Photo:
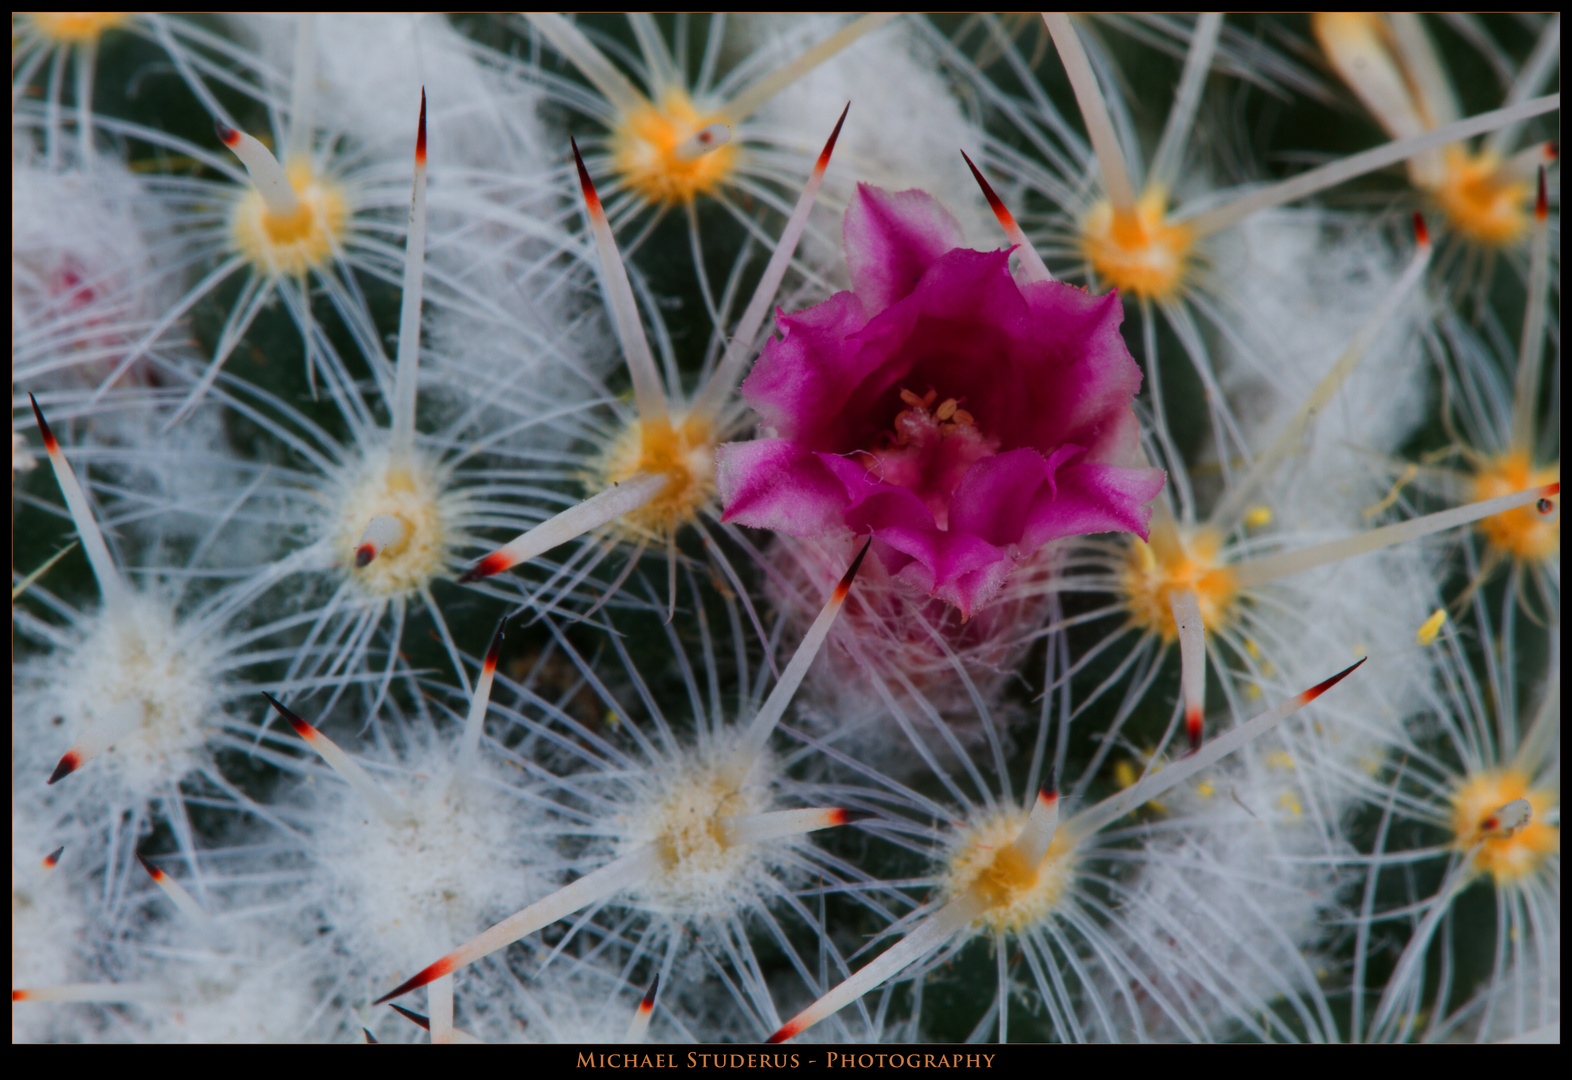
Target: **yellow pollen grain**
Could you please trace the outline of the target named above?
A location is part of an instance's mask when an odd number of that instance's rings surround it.
[[[1178,294],[1183,284],[1194,239],[1193,231],[1185,224],[1169,224],[1166,220],[1167,192],[1154,186],[1142,195],[1133,211],[1117,213],[1107,201],[1098,201],[1081,225],[1080,248],[1101,282],[1144,298],[1163,300]]]
[[[1435,641],[1447,619],[1446,609],[1438,608],[1425,621],[1418,629],[1415,636],[1416,644],[1423,646],[1430,645]]]
[[[349,217],[348,205],[341,188],[329,178],[315,176],[306,164],[290,164],[285,172],[300,204],[296,213],[281,216],[269,210],[260,193],[251,187],[236,204],[231,221],[231,236],[237,251],[260,269],[298,277],[328,261],[335,250],[342,247],[343,233]]]
[[[676,418],[649,423],[636,421],[623,431],[602,456],[598,466],[585,480],[593,494],[642,473],[666,475],[667,486],[650,502],[622,519],[621,524],[637,536],[668,537],[695,518],[714,499],[714,428],[707,422],[696,417]]]
[[[1119,579],[1133,625],[1159,634],[1167,645],[1178,639],[1170,598],[1173,591],[1188,589],[1196,594],[1205,629],[1214,633],[1230,621],[1238,590],[1233,575],[1219,560],[1223,538],[1212,530],[1201,529],[1187,539],[1176,535],[1163,536],[1154,528],[1150,544],[1134,539]]]
[[[1249,508],[1244,517],[1244,524],[1248,527],[1254,529],[1264,528],[1273,522],[1273,512],[1269,507],[1262,505]]]
[[[647,105],[621,118],[611,134],[612,165],[625,184],[647,202],[661,205],[686,204],[728,182],[739,161],[739,153],[735,143],[726,143],[699,156],[687,159],[678,153],[679,146],[712,123],[727,121],[717,112],[701,113],[683,89],[671,88],[655,104]]]
[[[1514,244],[1526,235],[1530,227],[1534,190],[1532,182],[1526,178],[1503,177],[1500,172],[1501,160],[1490,154],[1473,155],[1460,146],[1449,146],[1444,153],[1443,179],[1433,194],[1451,226],[1473,242],[1498,247]]]
[[[1559,853],[1559,827],[1547,824],[1546,819],[1559,804],[1558,792],[1551,788],[1530,789],[1530,776],[1518,769],[1509,769],[1483,771],[1466,777],[1451,795],[1454,847],[1466,851],[1480,844],[1472,863],[1476,870],[1491,874],[1498,885],[1511,884],[1537,871],[1547,857]],[[1519,798],[1528,800],[1532,814],[1527,824],[1510,836],[1491,835],[1485,825],[1502,806]]]
[[[948,857],[942,883],[947,899],[967,893],[983,901],[986,909],[976,922],[993,931],[1020,932],[1045,920],[1066,895],[1074,879],[1073,842],[1063,827],[1056,834],[1041,863],[1032,867],[1013,846],[1028,818],[1024,813],[1014,810],[991,815],[963,830]]]
[[[1534,504],[1529,505],[1483,519],[1476,526],[1491,545],[1518,560],[1537,562],[1559,557],[1560,530],[1558,509],[1542,515]],[[1514,450],[1486,462],[1476,471],[1473,481],[1473,499],[1482,500],[1515,493],[1526,489],[1559,481],[1559,463],[1549,467],[1533,468],[1526,453]]]
[[[131,17],[131,12],[30,12],[29,18],[36,30],[45,37],[63,44],[85,44],[95,42],[105,32],[125,24]]]

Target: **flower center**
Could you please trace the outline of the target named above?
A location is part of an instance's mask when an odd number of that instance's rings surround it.
[[[594,494],[641,473],[666,475],[667,486],[649,503],[625,516],[621,522],[640,535],[668,536],[692,520],[714,498],[714,430],[711,424],[694,416],[654,422],[634,421],[608,448],[595,471],[586,478],[586,484]]]
[[[1554,504],[1549,512],[1543,512],[1533,504],[1480,520],[1478,527],[1492,546],[1503,550],[1518,560],[1541,561],[1556,557],[1559,553],[1560,532],[1557,508]],[[1529,456],[1521,451],[1512,451],[1488,461],[1475,473],[1473,498],[1480,500],[1511,494],[1535,486],[1559,481],[1559,464],[1538,469],[1531,467]]]
[[[671,87],[658,101],[621,118],[612,133],[611,143],[614,166],[626,184],[651,204],[689,203],[726,182],[738,164],[737,146],[713,136],[704,138],[725,123],[718,114],[700,114],[684,89]]]
[[[365,593],[375,597],[391,597],[424,586],[434,577],[447,571],[457,508],[438,473],[418,460],[408,465],[394,465],[385,451],[368,456],[343,482],[333,513],[331,545],[335,559]],[[369,524],[375,521],[386,526],[381,550],[369,560],[360,557]]]
[[[921,397],[904,387],[899,394],[907,408],[896,414],[891,431],[880,436],[884,446],[879,450],[861,451],[873,460],[868,469],[880,480],[910,490],[925,502],[940,529],[948,529],[948,508],[953,491],[973,463],[998,453],[1000,439],[981,433],[972,414],[960,407],[962,399],[948,398],[935,406],[937,392],[931,389]]]
[[[129,20],[131,12],[31,12],[30,18],[35,28],[45,37],[61,43],[84,44],[94,42],[106,31],[118,27]]]
[[[1210,529],[1201,529],[1186,538],[1175,529],[1153,526],[1150,544],[1134,538],[1121,575],[1121,585],[1132,622],[1141,629],[1158,633],[1166,644],[1177,640],[1178,631],[1173,617],[1170,598],[1173,591],[1188,589],[1196,594],[1206,630],[1214,631],[1228,623],[1238,592],[1233,575],[1220,560],[1222,537]]]
[[[1133,211],[1117,213],[1106,200],[1096,203],[1083,225],[1079,246],[1101,281],[1113,287],[1133,292],[1142,298],[1165,299],[1175,294],[1183,282],[1195,236],[1187,225],[1165,223],[1166,191],[1153,187],[1141,197]]]
[[[712,914],[735,908],[741,887],[760,860],[759,844],[732,841],[726,819],[761,813],[769,809],[768,785],[752,784],[740,788],[733,770],[691,761],[666,787],[656,801],[629,815],[634,827],[629,838],[634,844],[655,843],[663,865],[642,886],[647,895],[660,908]]]
[[[261,270],[298,276],[325,263],[341,245],[343,231],[348,219],[348,204],[340,187],[329,179],[315,176],[306,164],[291,164],[285,171],[299,201],[299,208],[291,214],[279,214],[268,209],[261,194],[254,188],[248,190],[235,207],[231,224],[232,239],[238,251]]]
[[[1074,880],[1073,844],[1066,829],[1059,829],[1041,863],[1032,867],[1013,845],[1027,821],[1025,813],[1009,811],[986,818],[966,828],[948,858],[942,884],[946,896],[951,898],[968,893],[982,900],[987,907],[978,922],[993,931],[1021,932],[1042,922],[1059,903]]]
[[[1559,804],[1553,789],[1530,789],[1530,777],[1519,769],[1490,770],[1466,777],[1452,796],[1454,845],[1465,851],[1482,844],[1472,860],[1476,869],[1490,873],[1498,885],[1514,882],[1536,871],[1547,857],[1559,852],[1559,827],[1546,823],[1546,818]],[[1518,799],[1526,799],[1532,809],[1530,819],[1518,828],[1504,828],[1497,811]]]
[[[1534,190],[1531,180],[1503,175],[1500,160],[1488,153],[1474,156],[1461,147],[1453,146],[1445,149],[1442,181],[1434,193],[1450,224],[1471,241],[1494,246],[1505,246],[1517,241],[1528,232]]]

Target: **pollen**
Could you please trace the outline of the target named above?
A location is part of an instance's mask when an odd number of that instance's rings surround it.
[[[1082,225],[1080,248],[1101,281],[1112,287],[1131,292],[1142,298],[1165,299],[1174,296],[1183,285],[1194,238],[1192,230],[1184,224],[1169,224],[1166,220],[1167,192],[1154,186],[1141,197],[1132,211],[1116,212],[1106,200],[1096,203]]]
[[[1490,154],[1472,155],[1460,146],[1446,148],[1441,182],[1433,193],[1452,227],[1473,242],[1496,247],[1511,245],[1526,235],[1530,226],[1534,189],[1532,180],[1504,174],[1501,160]]]
[[[29,13],[29,19],[40,34],[49,39],[64,44],[88,44],[96,42],[105,32],[125,24],[131,17],[131,12],[35,12]]]
[[[456,532],[455,520],[462,507],[447,487],[443,473],[420,460],[398,464],[385,451],[373,452],[341,477],[330,503],[331,531],[329,542],[334,559],[360,589],[372,597],[389,598],[423,587],[433,578],[447,572]],[[362,564],[357,556],[368,523],[381,515],[404,526],[375,558]]]
[[[1547,514],[1533,504],[1483,519],[1477,525],[1492,547],[1502,550],[1516,560],[1540,562],[1559,556],[1560,530],[1557,498]],[[1528,455],[1520,451],[1511,451],[1483,464],[1475,473],[1473,498],[1477,500],[1492,498],[1559,481],[1559,465],[1532,468]]]
[[[728,142],[705,148],[693,147],[692,139],[725,120],[717,113],[699,111],[684,90],[672,87],[661,96],[658,103],[646,105],[621,118],[611,137],[613,165],[625,184],[647,202],[662,205],[687,204],[727,183],[740,161],[736,145]]]
[[[1187,537],[1177,533],[1166,535],[1154,528],[1150,544],[1134,538],[1120,581],[1133,625],[1160,634],[1165,644],[1177,641],[1178,634],[1169,599],[1174,590],[1190,589],[1197,596],[1204,626],[1212,632],[1229,622],[1238,591],[1233,575],[1219,560],[1223,538],[1212,530],[1202,529]]]
[[[613,442],[586,483],[593,494],[640,474],[665,474],[668,485],[646,505],[622,518],[620,524],[641,537],[667,537],[692,520],[714,500],[715,430],[711,424],[695,417],[649,422],[635,421]]]
[[[948,857],[942,885],[947,899],[969,893],[985,902],[986,907],[977,924],[993,931],[1022,932],[1045,921],[1066,895],[1074,879],[1073,839],[1063,827],[1056,834],[1045,856],[1037,866],[1031,866],[1013,845],[1027,821],[1027,814],[1014,810],[991,815],[964,829]]]
[[[254,187],[247,190],[235,207],[231,221],[231,234],[236,250],[258,268],[268,272],[299,276],[326,263],[341,246],[349,215],[348,204],[340,186],[329,178],[316,176],[306,164],[293,163],[286,168],[286,174],[300,204],[296,212],[286,215],[269,211],[261,195]]]
[[[1477,773],[1467,777],[1451,796],[1454,845],[1465,852],[1480,844],[1473,863],[1477,871],[1490,873],[1498,885],[1511,884],[1535,872],[1546,858],[1559,853],[1559,826],[1546,823],[1559,804],[1558,793],[1552,788],[1530,789],[1531,779],[1525,772],[1511,768]],[[1532,811],[1528,822],[1515,830],[1498,829],[1495,819],[1498,810],[1517,799],[1526,799]]]
[[[696,760],[683,764],[654,797],[630,815],[632,845],[655,843],[663,865],[640,887],[647,899],[660,909],[687,914],[716,914],[735,909],[739,896],[751,889],[751,883],[764,866],[759,844],[730,840],[726,819],[769,811],[768,785],[753,783],[739,787],[734,769]]]

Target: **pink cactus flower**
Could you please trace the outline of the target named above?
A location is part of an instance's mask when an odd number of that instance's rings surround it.
[[[1116,295],[1097,297],[1058,282],[1020,284],[1010,275],[1007,252],[960,249],[958,224],[936,200],[918,189],[895,193],[861,184],[846,214],[843,237],[852,289],[795,314],[776,314],[781,337],[768,342],[741,392],[759,416],[761,439],[719,447],[717,477],[727,520],[798,536],[871,532],[880,562],[895,579],[954,605],[968,618],[998,592],[1015,564],[1055,538],[1106,531],[1147,533],[1152,501],[1165,481],[1162,471],[1143,466],[1131,403],[1142,378],[1118,331],[1123,311]]]

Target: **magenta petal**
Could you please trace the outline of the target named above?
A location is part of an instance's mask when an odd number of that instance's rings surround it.
[[[841,291],[822,303],[792,314],[777,313],[777,326],[783,336],[767,342],[756,364],[741,385],[742,395],[760,416],[763,427],[783,437],[808,443],[813,449],[832,449],[827,445],[818,445],[820,434],[867,373],[856,365],[857,354],[843,343],[866,325],[868,320],[855,293]]]
[[[716,481],[724,506],[723,519],[758,528],[767,528],[797,536],[809,536],[844,530],[842,513],[849,500],[844,483],[821,463],[818,456],[784,439],[762,439],[749,442],[724,444],[716,449]]]
[[[844,216],[843,239],[849,274],[855,291],[871,317],[909,295],[934,261],[960,244],[961,232],[958,223],[933,197],[918,189],[892,192],[861,183]]]
[[[1081,447],[1070,445],[1057,449],[1049,459],[1033,448],[1023,448],[1005,452],[978,462],[967,472],[955,489],[950,504],[950,528],[954,531],[972,533],[1001,548],[1019,544],[1025,534],[1040,491],[1045,488],[1048,502],[1053,500],[1055,471],[1063,461],[1081,452]]]
[[[1053,476],[1055,491],[1049,498],[1041,489],[1029,512],[1022,544],[1033,548],[1060,537],[1110,531],[1133,532],[1146,540],[1152,511],[1149,504],[1161,489],[1166,478],[1165,471],[1154,468],[1131,468],[1082,460],[1058,469]]]

